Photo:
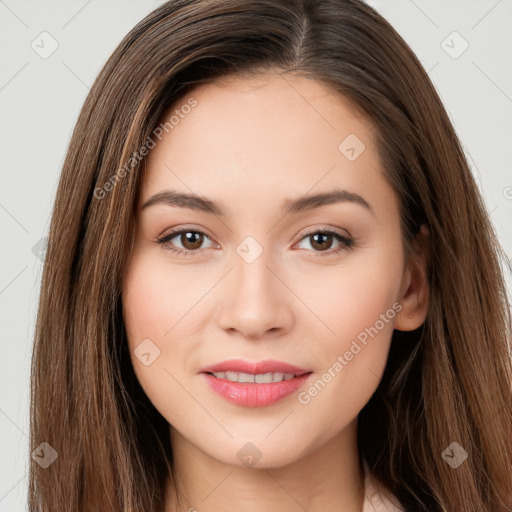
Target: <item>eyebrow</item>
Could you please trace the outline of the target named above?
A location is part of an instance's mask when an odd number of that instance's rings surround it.
[[[283,204],[282,211],[283,215],[299,213],[312,210],[320,207],[337,203],[351,202],[362,206],[375,216],[375,213],[371,205],[361,196],[353,192],[337,188],[329,191],[300,197],[296,199],[286,199]],[[164,190],[154,195],[150,198],[142,205],[141,211],[151,206],[159,204],[190,209],[197,211],[213,214],[220,217],[226,217],[224,209],[217,203],[207,198],[192,194],[183,193],[172,190]]]

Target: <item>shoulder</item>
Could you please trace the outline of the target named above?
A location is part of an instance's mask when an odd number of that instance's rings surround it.
[[[404,512],[404,509],[396,497],[392,496],[389,499],[385,496],[383,491],[375,479],[370,472],[366,462],[363,458],[363,463],[365,474],[365,497],[362,512]]]

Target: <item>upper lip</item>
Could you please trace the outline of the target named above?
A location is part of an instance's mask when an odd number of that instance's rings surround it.
[[[255,375],[269,373],[276,373],[293,374],[297,376],[310,372],[310,370],[303,369],[291,364],[276,360],[267,360],[256,362],[235,359],[224,361],[205,367],[200,370],[201,373],[214,373],[230,371],[239,372]]]

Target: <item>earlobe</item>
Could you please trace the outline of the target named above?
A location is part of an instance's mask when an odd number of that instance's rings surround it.
[[[395,329],[403,331],[411,331],[420,327],[424,322],[427,315],[429,299],[429,287],[427,274],[428,260],[428,242],[429,232],[426,226],[422,225],[421,229],[413,243],[413,252],[410,257],[405,270],[401,290],[401,295],[398,300],[402,308],[395,321]]]

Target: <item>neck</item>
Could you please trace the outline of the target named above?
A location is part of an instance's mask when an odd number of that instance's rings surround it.
[[[318,512],[328,510],[341,510],[345,512],[362,512],[364,498],[364,472],[357,448],[357,419],[329,441],[318,440],[318,445],[290,460],[286,465],[246,467],[242,464],[238,465],[228,464],[210,456],[170,426],[173,455],[173,475],[169,477],[166,492],[166,512],[226,512],[235,510],[277,512],[294,512],[301,509],[310,512]]]

